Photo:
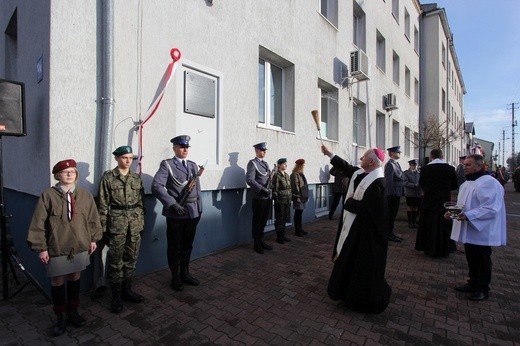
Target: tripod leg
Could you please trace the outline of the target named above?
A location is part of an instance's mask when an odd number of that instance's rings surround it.
[[[51,303],[52,303],[52,299],[39,283],[25,268],[18,258],[12,253],[11,252],[10,256],[22,271],[22,272],[26,277],[29,281],[29,282],[33,284],[40,293]],[[15,293],[15,294],[19,292],[21,289]],[[24,286],[22,288],[26,286],[24,284]]]

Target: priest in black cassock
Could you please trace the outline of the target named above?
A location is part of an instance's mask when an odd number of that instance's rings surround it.
[[[322,145],[321,149],[323,153],[331,158],[331,164],[342,171],[350,180],[349,186],[344,206],[343,220],[339,224],[333,255],[334,264],[327,291],[332,300],[342,300],[346,306],[356,311],[372,313],[382,313],[388,305],[391,294],[391,289],[386,280],[385,276],[388,242],[388,208],[383,167],[384,151],[376,148],[367,150],[360,160],[360,168],[351,165],[341,158],[333,154],[326,146]]]

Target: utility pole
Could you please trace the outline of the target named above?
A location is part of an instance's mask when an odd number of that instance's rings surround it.
[[[505,156],[505,129],[503,129],[502,146],[502,166],[505,167],[505,162],[504,164]],[[500,143],[499,144],[500,146]]]
[[[516,167],[515,168],[516,163],[515,150],[515,132],[514,128],[516,125],[515,119],[514,116],[515,104],[514,101],[511,105],[512,113],[512,135],[511,139],[512,147],[512,159],[511,172],[514,172]]]

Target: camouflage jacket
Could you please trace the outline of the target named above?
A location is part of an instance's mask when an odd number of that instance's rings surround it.
[[[273,187],[272,191],[273,197],[275,203],[284,204],[290,204],[292,195],[291,188],[291,184],[290,179],[288,174],[282,171],[277,171],[273,176],[273,183],[272,187]]]
[[[130,225],[133,231],[141,231],[144,227],[144,190],[141,178],[137,173],[130,171],[123,177],[117,167],[113,169],[106,171],[103,175],[100,182],[98,197],[98,208],[102,226],[104,232],[117,218],[132,218]],[[128,209],[121,209],[126,207]]]

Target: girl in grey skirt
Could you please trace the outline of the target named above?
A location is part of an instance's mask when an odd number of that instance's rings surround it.
[[[96,242],[101,239],[102,231],[98,212],[92,194],[86,190],[76,186],[78,175],[76,163],[72,158],[58,162],[51,171],[58,183],[54,186],[44,191],[39,199],[30,224],[27,241],[32,250],[39,253],[39,260],[44,265],[51,280],[51,294],[53,302],[53,309],[58,318],[52,332],[55,337],[64,334],[66,330],[66,312],[70,323],[77,328],[84,325],[86,321],[78,314],[80,282],[80,275],[90,262],[89,257],[96,249]]]

